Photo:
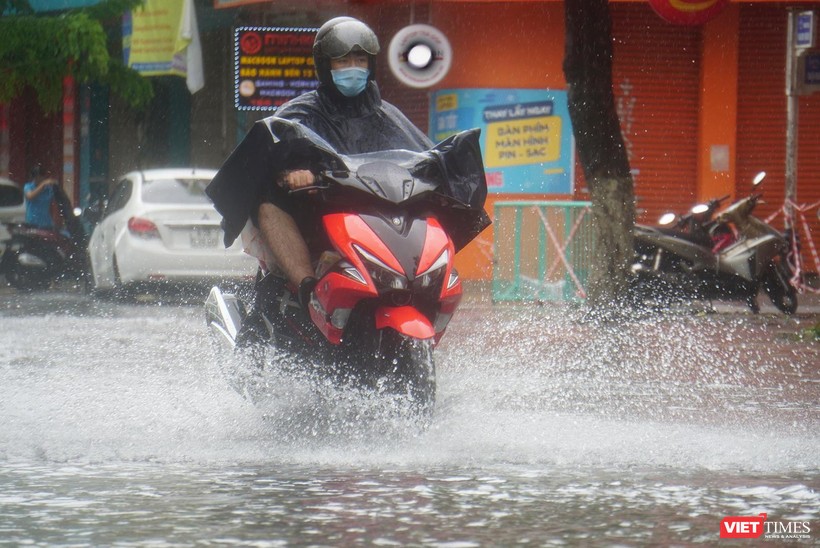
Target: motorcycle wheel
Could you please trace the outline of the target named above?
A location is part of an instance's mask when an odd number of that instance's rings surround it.
[[[432,352],[432,341],[408,338],[392,330],[387,329],[382,334],[379,353],[371,355],[377,361],[371,369],[375,374],[370,381],[378,391],[407,397],[413,414],[426,422],[432,417],[436,397],[435,368]]]
[[[16,257],[12,257],[11,262],[8,266],[5,276],[10,285],[19,290],[31,291],[32,290],[46,290],[51,284],[52,280],[52,276],[48,269],[36,269],[28,268],[20,264]]]
[[[780,262],[771,265],[765,276],[763,283],[763,288],[768,297],[776,308],[786,315],[794,314],[797,310],[798,305],[797,296],[797,291],[790,283],[790,274],[784,263]]]

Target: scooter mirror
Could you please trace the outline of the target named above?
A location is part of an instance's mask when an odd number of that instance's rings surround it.
[[[765,171],[761,171],[753,178],[752,185],[755,187],[762,183],[766,176],[766,172]]]
[[[709,210],[709,206],[706,204],[697,204],[690,209],[691,213],[696,214],[701,214],[706,212]]]
[[[662,215],[659,219],[658,223],[661,225],[667,225],[673,223],[676,219],[677,218],[676,214],[670,212]]]

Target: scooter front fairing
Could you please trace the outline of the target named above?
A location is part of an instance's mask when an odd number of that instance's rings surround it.
[[[366,300],[374,302],[374,325],[377,330],[390,328],[413,339],[440,339],[461,298],[461,284],[453,267],[454,247],[452,241],[434,217],[421,218],[395,212],[387,216],[342,213],[325,215],[324,224],[332,244],[338,253],[338,260],[319,280],[309,309],[312,320],[331,344],[340,345],[349,317],[361,302]]]

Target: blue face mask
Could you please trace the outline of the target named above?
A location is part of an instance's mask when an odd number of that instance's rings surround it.
[[[365,89],[369,74],[369,69],[356,67],[336,70],[331,70],[332,79],[337,88],[345,97],[353,97],[359,94]]]

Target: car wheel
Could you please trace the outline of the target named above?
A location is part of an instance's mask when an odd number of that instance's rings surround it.
[[[90,252],[86,250],[84,258],[84,262],[79,273],[78,279],[80,283],[80,286],[84,294],[89,295],[93,293],[95,286],[95,281],[92,268]]]
[[[91,255],[89,251],[88,266],[89,292],[93,297],[102,298],[108,297],[110,293],[110,289],[104,287],[100,287],[98,283],[99,276],[94,267],[94,263],[91,259]]]
[[[106,287],[105,286],[101,287],[97,282],[98,278],[94,272],[92,266],[90,275],[91,279],[90,285],[91,287],[91,293],[96,297],[104,299],[119,299],[121,295],[122,286],[117,265],[116,256],[112,257],[112,266],[113,280],[110,286]]]
[[[113,285],[116,289],[122,286],[119,270],[118,263],[116,255],[115,254],[112,258],[112,268],[114,280]]]
[[[114,298],[120,301],[126,301],[130,300],[131,294],[127,287],[123,283],[120,274],[116,254],[113,257],[113,262],[112,266],[114,279],[111,291]]]

